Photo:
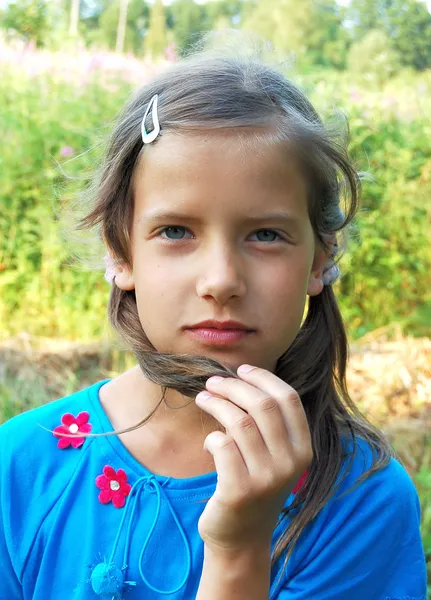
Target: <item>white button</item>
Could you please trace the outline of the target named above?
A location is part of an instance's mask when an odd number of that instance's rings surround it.
[[[79,428],[77,424],[76,423],[69,426],[69,430],[71,434],[76,434],[79,430]]]
[[[120,489],[120,485],[118,481],[114,480],[111,480],[110,483],[110,487],[112,491],[116,491]]]

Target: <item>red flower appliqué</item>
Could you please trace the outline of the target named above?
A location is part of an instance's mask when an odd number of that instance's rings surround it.
[[[295,494],[301,489],[305,482],[307,475],[307,470],[305,470],[301,476],[298,482],[292,491],[293,494]]]
[[[89,417],[89,413],[85,411],[81,412],[75,417],[70,413],[65,413],[61,419],[62,425],[55,427],[53,433],[56,437],[60,438],[57,444],[58,448],[65,449],[71,445],[74,449],[82,446],[86,438],[84,437],[63,437],[64,434],[68,435],[82,433],[91,433],[92,425],[88,423]]]
[[[111,501],[116,508],[122,508],[125,504],[126,498],[129,494],[132,487],[131,485],[127,483],[127,475],[123,469],[116,471],[110,466],[106,465],[103,469],[104,474],[96,477],[96,485],[101,491],[98,496],[100,502],[106,504]]]

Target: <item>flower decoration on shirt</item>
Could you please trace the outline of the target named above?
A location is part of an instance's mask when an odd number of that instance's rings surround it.
[[[107,504],[112,501],[112,504],[117,508],[122,508],[125,504],[126,498],[129,494],[132,487],[127,481],[127,475],[123,469],[116,471],[110,466],[106,465],[103,469],[103,474],[96,477],[96,486],[101,490],[98,496],[99,500],[102,504]]]
[[[91,433],[92,425],[88,423],[90,416],[88,412],[82,411],[75,417],[70,413],[66,413],[62,416],[61,421],[62,425],[55,427],[53,433],[55,437],[60,438],[57,444],[58,448],[64,449],[70,446],[77,448],[83,445],[85,441],[86,437],[78,437],[77,434],[82,433]],[[76,435],[76,437],[64,437],[65,434],[67,436],[72,435]]]
[[[305,470],[301,476],[299,480],[296,485],[292,491],[293,495],[294,494],[298,493],[305,483],[307,475],[307,470]]]

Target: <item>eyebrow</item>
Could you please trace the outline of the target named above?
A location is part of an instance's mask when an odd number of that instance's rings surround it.
[[[139,224],[145,222],[153,224],[159,222],[165,222],[169,221],[173,222],[180,221],[187,221],[193,223],[202,223],[202,218],[179,212],[171,211],[162,211],[158,210],[143,215],[138,219]],[[243,219],[243,222],[252,224],[264,221],[267,222],[278,222],[283,221],[298,225],[299,218],[288,213],[282,212],[275,212],[258,215],[248,216]]]

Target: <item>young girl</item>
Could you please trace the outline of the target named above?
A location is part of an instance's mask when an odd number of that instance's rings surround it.
[[[135,353],[138,365],[126,373],[15,418],[0,428],[0,600],[181,600],[424,600],[426,591],[424,554],[419,531],[420,513],[416,489],[383,435],[363,418],[350,400],[345,386],[346,337],[332,285],[339,273],[334,260],[341,236],[357,210],[359,181],[342,145],[331,137],[308,100],[289,80],[257,60],[204,55],[182,61],[141,89],[126,107],[115,128],[99,176],[95,204],[82,225],[98,227],[110,255],[106,277],[112,282],[109,309],[110,321]]]

